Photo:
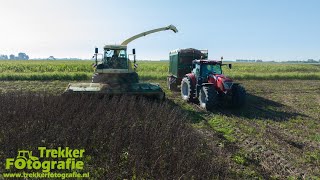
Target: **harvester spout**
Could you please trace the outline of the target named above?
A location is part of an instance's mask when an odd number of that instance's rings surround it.
[[[122,42],[121,45],[126,45],[133,41],[134,40],[147,35],[158,32],[162,31],[171,30],[176,33],[178,32],[177,28],[173,25],[169,25],[169,26],[164,27],[151,30],[144,32],[141,33],[131,37]]]
[[[176,33],[178,32],[178,29],[173,25],[169,25],[167,28],[167,30],[171,30]]]

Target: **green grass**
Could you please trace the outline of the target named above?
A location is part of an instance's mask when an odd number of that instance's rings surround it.
[[[306,79],[315,80],[320,80],[320,65],[308,64],[291,64],[269,63],[233,63],[233,67],[234,68],[230,69],[225,66],[223,68],[223,72],[228,76],[237,80],[247,79],[254,80],[295,80],[293,79],[300,80]],[[151,80],[157,80],[166,79],[168,72],[168,62],[155,62],[145,61],[139,63],[138,73],[142,79]]]
[[[0,80],[90,80],[93,70],[92,66],[93,61],[42,61],[31,60],[27,61],[0,61]],[[224,74],[236,80],[248,79],[249,80],[302,80],[306,79],[313,80],[320,80],[320,65],[308,64],[291,64],[269,63],[233,63],[233,69],[228,69],[225,65],[223,68]],[[137,71],[141,80],[165,80],[168,74],[168,62],[152,61],[138,61],[139,66]]]
[[[235,142],[236,140],[236,139],[233,134],[234,132],[234,128],[232,124],[228,123],[223,116],[218,115],[216,116],[210,120],[209,121],[210,126],[216,131],[222,134],[224,138],[230,142]]]
[[[87,80],[91,78],[92,74],[93,73],[77,72],[49,72],[39,73],[35,72],[29,73],[12,73],[6,72],[0,74],[0,80],[9,81],[25,80],[30,81],[34,81],[61,80]]]
[[[32,60],[25,61],[11,60],[7,60],[5,61],[0,61],[0,73],[31,73],[38,72],[36,73],[53,72],[87,72],[89,73],[93,71],[93,69],[91,65],[94,61],[58,61],[48,60],[44,61]]]

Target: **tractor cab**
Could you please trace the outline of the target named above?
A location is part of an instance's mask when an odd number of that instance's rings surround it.
[[[221,61],[217,61],[201,60],[194,60],[193,63],[193,68],[192,72],[197,76],[195,77],[199,77],[206,78],[208,75],[213,74],[222,74],[222,67],[221,69],[222,64]]]

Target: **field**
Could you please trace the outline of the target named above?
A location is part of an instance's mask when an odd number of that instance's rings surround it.
[[[92,67],[93,61],[34,61],[31,60],[27,61],[0,61],[0,80],[6,81],[25,80],[29,81],[48,80],[89,80],[91,77],[93,69]],[[320,64],[287,64],[265,63],[261,64],[257,63],[234,63],[233,69],[224,68],[224,73],[233,78],[240,80],[246,79],[255,80],[287,80],[291,79],[295,80],[299,79],[316,80],[320,80]],[[168,69],[168,63],[164,62],[157,62],[143,61],[138,63],[139,65],[138,72],[142,80],[162,80],[166,78]]]
[[[170,179],[209,179],[255,179],[296,179],[300,178],[313,179],[320,179],[320,65],[310,64],[248,63],[234,63],[232,70],[224,68],[224,73],[242,84],[247,89],[248,99],[246,106],[239,109],[235,109],[226,104],[210,112],[204,111],[195,104],[191,104],[181,101],[179,92],[171,92],[166,89],[167,62],[139,62],[138,73],[142,81],[159,83],[166,92],[167,100],[163,103],[150,102],[145,100],[109,99],[100,100],[83,98],[66,100],[57,95],[61,94],[70,81],[89,82],[92,74],[91,61],[0,61],[0,80],[1,104],[0,158],[13,156],[17,149],[26,147],[35,148],[45,139],[46,146],[68,145],[86,147],[92,158],[88,167],[93,177],[128,178],[162,179],[166,177]],[[10,108],[22,113],[12,114]],[[124,154],[130,155],[122,159]],[[14,128],[20,126],[26,128]],[[73,134],[79,134],[76,138]]]

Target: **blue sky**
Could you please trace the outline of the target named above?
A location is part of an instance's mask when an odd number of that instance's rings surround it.
[[[190,47],[209,50],[209,58],[216,59],[222,56],[226,59],[252,59],[275,60],[300,60],[312,58],[316,60],[320,59],[320,1],[314,0],[227,0],[223,1],[213,0],[184,1],[180,0],[171,1],[167,0],[156,1],[138,0],[133,1],[125,0],[120,1],[110,0],[27,0],[0,0],[0,20],[1,24],[0,39],[0,54],[16,54],[21,51],[25,52],[33,58],[54,56],[59,57],[69,57],[90,58],[94,51],[94,47],[103,47],[103,45],[120,43],[127,38],[144,31],[173,24],[178,28],[179,34],[167,31],[154,34],[138,39],[129,44],[129,49],[136,48],[138,59],[168,59],[168,54],[170,50]]]

